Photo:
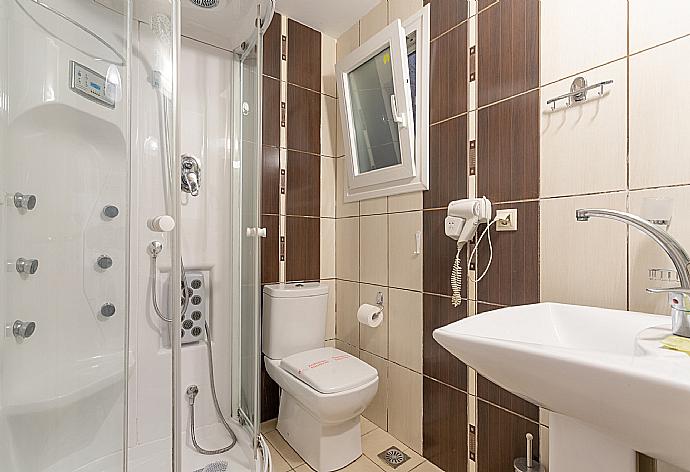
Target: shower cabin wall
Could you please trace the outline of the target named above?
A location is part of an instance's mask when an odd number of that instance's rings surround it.
[[[204,274],[209,302],[207,315],[212,338],[218,396],[226,417],[232,416],[231,403],[232,298],[231,293],[231,195],[233,136],[232,110],[235,93],[233,75],[238,63],[231,52],[183,36],[180,63],[180,85],[181,152],[195,156],[201,163],[201,187],[198,197],[183,194],[181,214],[182,254],[187,272],[200,271]],[[133,83],[135,106],[133,118],[137,136],[133,157],[133,177],[132,198],[136,224],[132,229],[132,276],[131,280],[132,312],[130,329],[133,349],[138,360],[129,393],[130,447],[169,438],[171,419],[170,367],[171,361],[169,325],[159,319],[152,307],[151,290],[151,261],[147,248],[152,240],[162,241],[164,248],[158,262],[158,298],[164,313],[168,312],[165,301],[166,285],[171,266],[167,234],[152,232],[146,225],[147,219],[170,212],[166,205],[166,160],[162,152],[162,135],[165,129],[161,108],[161,92],[152,86],[152,75],[160,50],[160,32],[153,32],[149,24],[139,21],[135,31]],[[199,428],[217,423],[211,396],[205,340],[182,345],[182,395],[189,384],[198,385],[200,390],[196,403],[196,423]],[[185,432],[188,432],[188,409],[184,402]],[[171,191],[180,191],[179,183]]]
[[[0,207],[0,249],[5,269],[0,272],[0,310],[4,332],[0,337],[0,469],[4,472],[45,471],[73,471],[97,458],[123,450],[126,310],[129,158],[127,146],[127,100],[120,101],[110,108],[70,91],[70,60],[105,76],[111,63],[124,62],[118,55],[60,17],[31,2],[20,2],[36,22],[12,0],[0,0],[0,101],[2,113],[0,140],[2,203]],[[82,0],[64,0],[54,3],[62,13],[89,27],[125,57],[126,25],[123,16]],[[14,335],[11,328],[16,320],[35,322],[35,332],[24,340]],[[32,275],[18,273],[14,262],[19,258],[38,259],[38,270]],[[34,209],[17,209],[13,197],[16,192],[37,196]],[[125,66],[112,66],[109,77],[126,78]],[[119,215],[113,219],[103,216],[103,208],[109,205],[119,208]],[[113,265],[105,270],[96,264],[100,256],[109,257]],[[121,90],[113,95],[127,96],[128,90]]]

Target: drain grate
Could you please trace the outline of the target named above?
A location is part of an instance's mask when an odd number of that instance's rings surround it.
[[[378,453],[378,457],[384,461],[388,465],[395,469],[411,458],[393,445],[379,454]]]

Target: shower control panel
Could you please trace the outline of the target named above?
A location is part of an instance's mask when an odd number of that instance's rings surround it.
[[[187,308],[182,314],[181,323],[182,327],[181,334],[181,343],[185,344],[199,341],[204,338],[204,326],[207,318],[208,296],[208,288],[206,284],[204,274],[199,271],[186,271],[186,278],[185,276],[187,295],[189,300]],[[184,297],[181,301],[184,307]]]
[[[104,76],[89,68],[74,61],[70,61],[70,87],[72,91],[86,98],[109,108],[115,108],[115,103],[106,93],[107,86],[106,79]]]

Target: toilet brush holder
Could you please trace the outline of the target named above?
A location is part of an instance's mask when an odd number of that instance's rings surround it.
[[[527,444],[526,457],[518,458],[514,460],[514,468],[515,472],[545,472],[546,468],[537,461],[533,460],[532,450],[533,442],[533,436],[531,433],[527,433],[526,436]]]

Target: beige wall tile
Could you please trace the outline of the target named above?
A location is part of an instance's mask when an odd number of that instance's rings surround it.
[[[383,285],[388,285],[388,228],[387,215],[378,215],[360,217],[360,281],[372,284]]]
[[[378,389],[374,398],[363,413],[363,416],[381,428],[387,429],[388,390],[388,361],[365,351],[360,351],[360,359],[373,367],[377,369],[379,380]]]
[[[395,364],[389,362],[389,399],[388,432],[421,455],[422,441],[422,375]]]
[[[388,211],[388,206],[387,197],[379,197],[381,198],[376,198],[364,200],[360,200],[360,215],[366,215],[383,214]]]
[[[415,254],[416,248],[416,232],[422,232],[422,211],[404,213],[389,214],[388,218],[389,224],[388,245],[389,255],[388,259],[389,269],[389,286],[422,291],[422,274],[423,254]],[[423,240],[420,249],[423,253]]]
[[[626,210],[626,192],[619,193],[543,200],[541,204],[540,243],[540,268],[541,300],[618,309],[626,309],[626,251],[627,229],[625,225],[613,221],[594,218],[587,222],[577,222],[575,218],[576,208],[607,208],[621,210]]]
[[[549,429],[541,424],[539,427],[539,459],[541,464],[548,470],[549,464]]]
[[[336,237],[336,220],[329,218],[320,218],[320,279],[336,278],[336,249],[335,245]]]
[[[389,328],[389,315],[384,307],[384,316],[383,321],[378,327],[374,328],[360,324],[360,348],[383,358],[388,358]],[[359,301],[360,305],[365,304],[376,305],[377,293],[383,293],[384,301],[389,299],[389,291],[387,287],[365,284],[360,284],[359,292],[360,296]]]
[[[627,0],[610,0],[603,2],[596,0],[585,0],[578,2],[570,2],[558,0],[542,0],[541,5],[541,19],[540,23],[541,39],[541,83],[546,84],[623,57],[627,51]],[[583,22],[582,11],[597,11],[597,15],[587,15]]]
[[[545,100],[557,96],[570,89],[572,77],[543,88],[541,95],[546,98],[542,101],[541,120],[541,197],[590,193],[625,189],[627,181],[627,63],[624,59],[582,74],[591,84],[611,79],[615,81],[601,97],[594,91],[590,93],[587,101],[569,106],[563,101],[554,112]]]
[[[321,98],[321,155],[332,157],[336,157],[337,153],[337,134],[339,131],[337,123],[338,105],[337,99],[322,93]]]
[[[389,0],[389,23],[396,19],[405,20],[424,6],[422,0]]]
[[[419,210],[423,209],[423,192],[414,192],[397,195],[388,197],[388,212],[401,212]]]
[[[336,333],[337,339],[357,348],[359,347],[359,324],[356,316],[359,305],[359,286],[357,283],[337,280],[336,285]]]
[[[389,353],[388,358],[393,361],[417,372],[422,373],[422,344],[423,322],[422,293],[390,288],[387,300],[388,313]]]
[[[687,92],[687,78],[690,73],[690,62],[684,59],[690,56],[690,36],[633,56],[630,59],[630,187],[634,189],[656,186],[690,183],[690,168],[687,164],[687,157],[690,153],[690,142],[687,138],[688,123],[686,110],[690,109],[690,96]]]
[[[681,469],[669,464],[665,463],[661,461],[657,461],[657,467],[656,472],[686,472]]]
[[[388,25],[388,4],[387,0],[383,0],[366,15],[360,19],[360,45],[364,43],[373,36]]]
[[[320,194],[320,216],[334,218],[336,215],[335,201],[336,191],[336,159],[325,157],[321,157],[321,171]]]
[[[354,281],[359,281],[360,266],[359,263],[359,234],[360,230],[359,217],[353,218],[342,218],[336,220],[336,273],[338,278]]]
[[[321,82],[321,92],[332,97],[337,97],[335,73],[336,53],[337,43],[336,39],[330,37],[322,33],[321,54],[321,73],[322,77]]]
[[[327,312],[327,318],[325,340],[332,340],[336,338],[336,298],[337,300],[336,284],[336,280],[321,280],[321,283],[328,285],[329,289],[329,294]]]
[[[353,356],[359,357],[359,349],[356,347],[346,343],[340,340],[336,340],[335,345],[336,348],[349,354]]]
[[[341,99],[337,99],[337,107],[338,111],[336,123],[337,132],[336,135],[336,156],[341,157],[345,156],[346,152],[345,145],[345,137],[342,126],[343,122],[342,120],[340,107],[341,103]]]
[[[336,216],[339,218],[353,216],[357,216],[359,213],[359,202],[345,203],[344,200],[344,183],[347,176],[346,158],[338,158],[336,164],[337,168],[336,179]]]
[[[666,282],[650,281],[648,271],[653,268],[675,270],[673,264],[664,251],[657,246],[650,238],[632,229],[630,233],[629,266],[629,301],[631,310],[652,313],[669,314],[670,310],[666,294],[647,294],[645,289],[649,287],[671,287],[679,285],[675,282]],[[640,214],[646,199],[652,197],[665,197],[671,199],[673,210],[672,220],[668,232],[686,248],[690,248],[690,220],[685,217],[687,210],[690,206],[690,186],[679,187],[630,192],[630,213]]]
[[[336,62],[340,60],[346,56],[359,46],[360,30],[360,25],[357,21],[350,29],[345,32],[338,38],[336,48]]]
[[[629,0],[630,34],[630,47],[632,53],[654,46],[690,33],[690,3],[686,0],[665,0],[661,2],[651,2],[647,0]]]

